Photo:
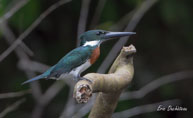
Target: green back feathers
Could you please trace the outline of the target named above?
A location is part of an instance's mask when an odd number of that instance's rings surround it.
[[[49,77],[58,77],[63,73],[67,73],[71,71],[73,69],[79,66],[87,61],[90,57],[93,51],[96,47],[95,45],[95,47],[87,46],[81,46],[83,47],[79,47],[73,50],[63,57],[55,66],[51,72]]]

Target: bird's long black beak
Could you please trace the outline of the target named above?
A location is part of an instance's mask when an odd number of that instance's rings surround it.
[[[108,39],[117,38],[125,36],[130,36],[136,34],[135,32],[109,32],[104,35],[104,39]]]

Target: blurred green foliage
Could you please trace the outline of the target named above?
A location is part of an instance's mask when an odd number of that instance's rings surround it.
[[[12,0],[1,0],[0,3],[0,16],[4,15],[4,13],[5,13],[7,8],[8,8],[10,3],[11,3]]]
[[[11,25],[16,28],[18,29],[16,30],[20,30],[22,31],[31,25],[34,21],[40,14],[40,4],[41,4],[39,0],[29,0],[29,2],[22,8],[16,13],[13,16],[10,20],[10,25]]]

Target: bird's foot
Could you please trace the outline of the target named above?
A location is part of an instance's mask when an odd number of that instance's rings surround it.
[[[93,82],[90,80],[86,78],[82,77],[80,77],[79,80],[85,80],[92,84]]]

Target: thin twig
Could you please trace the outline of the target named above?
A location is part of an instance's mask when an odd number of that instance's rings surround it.
[[[9,45],[10,45],[16,40],[15,36],[9,27],[7,23],[7,21],[3,21],[5,22],[0,22],[0,29],[6,40]],[[30,56],[33,56],[34,54],[25,44],[23,41],[20,45],[20,46],[23,50],[24,51]],[[17,49],[16,51],[15,49],[16,53],[20,53],[21,52],[17,52]]]
[[[180,104],[180,100],[176,99],[172,100],[169,100],[156,103],[144,105],[135,107],[124,111],[118,112],[113,114],[113,118],[127,118],[142,114],[151,112],[156,111],[157,111],[158,106],[161,105],[166,106],[166,108],[170,105],[178,105]]]
[[[134,29],[144,15],[158,0],[145,0],[139,8],[134,14],[132,18],[124,31],[130,31],[134,30]],[[116,43],[108,54],[105,59],[100,66],[97,71],[97,73],[105,73],[105,72],[113,61],[114,59],[117,55],[120,50],[124,45],[127,42],[128,38],[129,37],[122,37],[124,38],[120,38],[118,42]]]
[[[70,86],[69,94],[68,97],[67,102],[64,109],[59,118],[67,118],[71,116],[72,116],[73,113],[74,115],[75,109],[75,108],[77,104],[76,104],[74,99],[72,99],[73,94],[73,90],[74,86]]]
[[[40,104],[44,104],[45,105],[49,103],[57,94],[61,89],[62,91],[63,86],[64,88],[65,82],[62,80],[58,81],[57,81],[53,84],[51,85],[53,86],[50,86],[40,99]]]
[[[15,40],[15,36],[12,31],[11,31],[6,23],[6,22],[5,20],[3,25],[1,22],[1,25],[0,25],[5,37],[5,39],[6,41],[11,43],[11,42]],[[19,47],[18,47],[13,51],[15,51],[18,58],[19,58],[19,62],[27,62],[25,61],[30,62],[30,60],[28,56],[28,55],[25,54],[24,50]],[[38,98],[41,94],[41,90],[38,83],[36,82],[32,84],[31,85],[31,90],[32,94],[36,101],[37,99],[38,101]],[[18,68],[20,69],[25,72],[25,73],[28,77],[29,78],[33,77],[34,75],[35,77],[35,73],[34,72],[30,70],[31,71],[27,71],[30,69],[20,68]],[[28,63],[24,66],[27,66],[27,68],[29,64]],[[21,63],[18,63],[18,64],[19,65]]]
[[[97,6],[93,17],[91,21],[90,29],[92,29],[96,26],[99,21],[99,19],[101,15],[105,5],[107,1],[108,0],[99,0]]]
[[[32,112],[31,118],[41,118],[42,112],[43,114],[44,107],[39,104],[36,104],[36,105]]]
[[[78,109],[80,105],[78,105],[76,104],[74,99],[72,99],[73,93],[73,89],[76,82],[72,82],[72,80],[66,80],[66,82],[65,80],[66,84],[68,84],[70,91],[69,89],[69,94],[67,100],[67,102],[62,112],[61,113],[59,118],[62,118],[71,117],[77,109],[77,107]]]
[[[31,92],[36,102],[38,102],[41,95],[42,95],[42,91],[40,85],[38,81],[34,81],[36,82],[30,83]],[[34,73],[34,72],[26,70],[21,70],[24,71],[27,77],[27,78],[31,78],[37,75]]]
[[[39,96],[39,99],[37,104],[32,113],[32,118],[41,118],[42,113],[44,109],[49,103],[58,93],[63,88],[65,84],[62,79],[61,81],[57,81],[49,87],[45,93],[41,96]]]
[[[24,40],[28,35],[28,34],[32,32],[34,28],[35,29],[41,22],[41,21],[53,11],[62,5],[71,1],[72,0],[60,0],[60,1],[54,4],[50,7],[37,18],[30,26],[31,27],[29,27],[18,37],[16,41],[14,41],[14,43],[6,50],[0,55],[0,62],[4,59],[22,42],[23,38]]]
[[[15,36],[14,35],[10,29],[7,24],[7,20],[11,17],[19,10],[29,2],[29,0],[21,0],[15,4],[12,9],[11,9],[3,15],[0,19],[0,23],[1,27],[0,27],[4,35],[4,37],[5,35],[9,44],[10,44],[15,40]],[[25,45],[26,44],[22,42],[20,46],[22,47],[27,54],[29,54],[29,56],[33,56],[33,52]]]
[[[28,70],[29,71],[43,73],[44,72],[49,68],[51,67],[47,65],[36,61],[28,60],[20,60],[18,64],[18,67],[22,70]]]
[[[19,10],[29,2],[29,0],[19,0],[19,2],[18,2],[7,12],[0,18],[0,22],[6,21],[7,20],[11,17]]]
[[[120,19],[117,23],[113,24],[109,29],[111,31],[119,31],[123,30],[123,29],[127,24],[128,22],[132,17],[138,8],[135,8],[135,9],[131,11],[125,15],[121,18]]]
[[[193,71],[191,70],[187,71],[182,71],[170,74],[159,78],[151,82],[140,89],[136,91],[126,92],[121,95],[120,100],[136,99],[138,99],[142,98],[147,95],[147,94],[160,87],[167,84],[181,80],[188,79],[192,79],[193,77]]]
[[[17,109],[21,104],[25,102],[25,98],[23,98],[17,101],[11,105],[9,106],[0,113],[0,118],[3,118],[4,117],[9,113]]]
[[[23,91],[15,92],[5,93],[1,93],[0,95],[0,99],[4,99],[11,98],[20,97],[26,94],[29,94],[31,92],[29,90],[25,90]]]
[[[80,40],[79,41],[79,36],[86,30],[87,16],[88,18],[89,9],[90,1],[92,0],[82,0],[81,8],[80,13],[78,25],[78,26],[77,30],[78,28],[77,35],[77,46],[79,46]]]

